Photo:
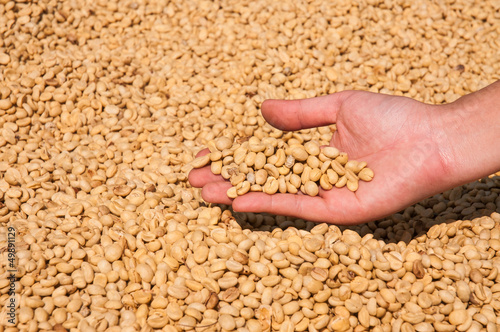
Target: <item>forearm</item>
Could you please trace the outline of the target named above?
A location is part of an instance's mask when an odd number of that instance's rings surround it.
[[[451,185],[458,185],[470,182],[496,172],[500,170],[500,114],[500,81],[498,81],[481,90],[462,97],[453,103],[443,106],[443,110],[439,114],[436,121],[435,140],[440,150],[440,154],[448,172],[449,180]]]

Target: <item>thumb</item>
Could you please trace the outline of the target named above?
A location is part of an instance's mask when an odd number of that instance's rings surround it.
[[[281,130],[291,131],[321,126],[329,125],[335,123],[337,118],[337,114],[342,104],[354,91],[345,91],[319,97],[305,99],[291,100],[265,100],[261,107],[262,114],[266,120],[275,127]]]

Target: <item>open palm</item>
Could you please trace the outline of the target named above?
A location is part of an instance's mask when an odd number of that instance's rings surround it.
[[[347,91],[326,96],[293,101],[275,100],[266,100],[262,106],[262,114],[271,125],[283,130],[297,130],[336,123],[337,131],[333,134],[331,145],[348,154],[350,160],[366,161],[376,175],[371,182],[360,182],[357,192],[352,192],[345,188],[334,188],[328,191],[323,190],[315,197],[297,194],[281,194],[269,195],[262,193],[252,192],[232,200],[226,196],[226,191],[231,185],[221,177],[213,175],[208,167],[191,171],[189,178],[190,183],[194,186],[203,188],[202,195],[205,200],[216,203],[232,204],[235,211],[254,212],[266,212],[281,215],[293,216],[313,221],[340,224],[357,224],[378,219],[396,212],[424,198],[452,187],[452,183],[446,180],[447,161],[435,142],[436,131],[440,106],[432,106],[407,98],[360,91]]]

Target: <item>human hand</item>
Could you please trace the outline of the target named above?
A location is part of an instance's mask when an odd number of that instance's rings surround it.
[[[289,101],[281,100],[266,100],[262,105],[262,114],[270,124],[282,130],[291,131],[336,123],[337,129],[332,138],[331,145],[348,154],[350,160],[366,161],[376,175],[371,182],[360,182],[357,192],[352,192],[345,188],[334,188],[328,191],[320,189],[319,195],[315,197],[299,194],[279,194],[269,195],[258,192],[248,193],[233,200],[227,197],[226,192],[232,185],[220,176],[212,174],[209,167],[193,170],[189,175],[189,182],[196,187],[202,187],[202,196],[206,201],[215,203],[232,204],[235,211],[248,212],[264,212],[301,218],[312,221],[349,225],[372,221],[399,211],[424,198],[452,187],[454,182],[446,178],[449,161],[441,152],[434,138],[439,129],[437,118],[440,106],[424,104],[409,98],[379,94],[361,91],[346,91],[316,98]]]

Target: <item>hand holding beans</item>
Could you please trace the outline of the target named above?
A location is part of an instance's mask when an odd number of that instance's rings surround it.
[[[229,192],[235,199],[231,199],[226,195],[231,185],[220,175],[213,174],[208,167],[193,170],[189,175],[189,181],[194,186],[203,188],[202,195],[205,200],[216,203],[232,204],[235,211],[250,212],[264,212],[297,217],[313,221],[341,224],[357,224],[378,219],[398,211],[427,197],[492,173],[499,165],[487,158],[483,167],[476,170],[471,169],[475,158],[485,159],[481,150],[474,149],[471,140],[463,140],[464,132],[453,130],[469,119],[472,125],[479,124],[477,113],[472,114],[469,109],[477,109],[469,105],[474,101],[479,105],[477,96],[483,96],[486,109],[494,113],[494,108],[488,107],[497,94],[500,86],[499,82],[447,105],[428,105],[406,97],[392,96],[361,91],[346,91],[315,98],[289,101],[281,100],[267,100],[262,105],[262,114],[270,124],[281,130],[293,131],[336,123],[337,130],[332,135],[331,145],[344,152],[352,160],[361,160],[363,165],[369,164],[371,169],[365,168],[349,175],[368,179],[376,174],[371,183],[359,183],[359,188],[349,187],[338,190],[324,190],[330,188],[324,181],[316,196],[315,184],[302,185],[301,191],[314,195],[289,194],[294,190],[270,195],[252,191],[240,197],[233,189]],[[307,160],[306,151],[298,150],[292,156],[296,159]],[[268,185],[269,193],[279,192],[279,181]],[[465,157],[460,157],[465,153],[452,148],[464,145],[463,151],[471,152]],[[347,171],[348,160],[339,164]],[[468,157],[472,163],[463,163]],[[337,170],[336,175],[344,176]],[[201,155],[209,152],[204,150]]]
[[[249,193],[239,197],[238,192],[248,180],[241,178],[238,185],[232,189],[227,176],[213,174],[208,167],[193,170],[189,177],[191,184],[203,188],[202,195],[209,202],[232,204],[234,209],[240,211],[268,212],[278,214],[295,216],[310,220],[343,224],[351,224],[372,220],[394,212],[426,196],[430,192],[422,190],[415,184],[426,176],[439,172],[439,159],[432,153],[436,151],[427,137],[432,131],[430,118],[432,114],[430,106],[402,97],[394,97],[364,92],[348,91],[322,97],[291,101],[269,100],[262,104],[262,113],[266,120],[279,129],[291,131],[336,123],[337,128],[331,140],[331,147],[321,148],[312,141],[303,146],[287,146],[268,156],[263,152],[254,152],[247,161],[254,165],[260,154],[283,160],[276,165],[263,164],[270,175],[276,167],[277,177],[265,177],[262,184],[250,183]],[[280,177],[288,176],[286,162],[287,157],[289,163],[298,163],[299,172],[292,164],[290,179],[280,186]],[[425,160],[416,165],[410,158],[416,153]],[[266,195],[251,189],[257,185],[263,186],[262,191],[273,195]],[[213,153],[196,160],[207,164]],[[315,181],[309,181],[312,174],[317,169],[319,178]],[[371,184],[357,182],[358,178],[369,181],[376,173]],[[235,160],[239,158],[241,148],[232,155]],[[222,171],[221,166],[212,164],[212,168]],[[259,178],[261,170],[257,170],[254,177]],[[293,194],[299,190],[309,195]],[[296,182],[299,187],[286,184]],[[329,190],[333,186],[341,187]],[[299,179],[295,180],[294,173]]]

